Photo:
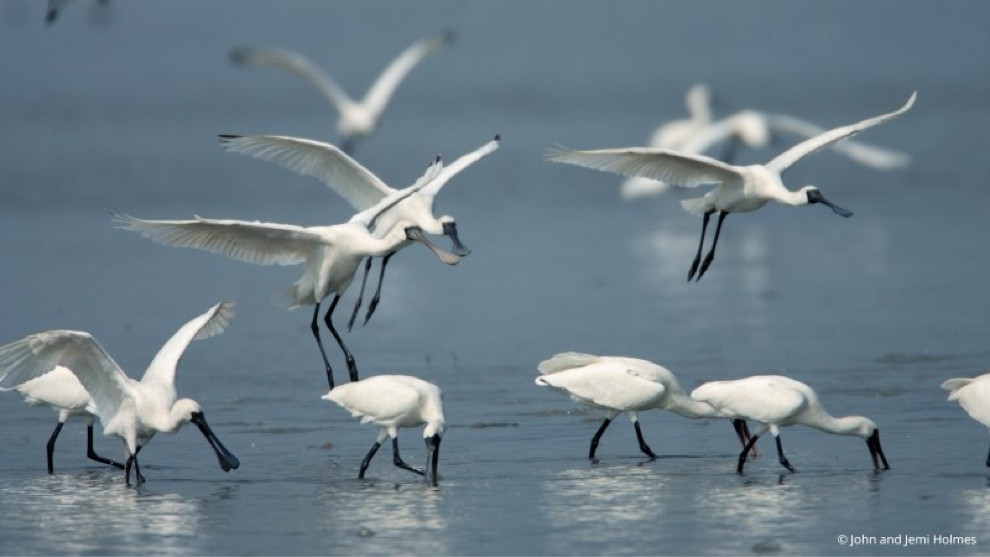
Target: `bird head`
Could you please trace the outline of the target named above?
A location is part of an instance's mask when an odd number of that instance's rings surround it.
[[[461,257],[469,255],[472,251],[461,243],[458,234],[456,220],[451,216],[445,215],[436,220],[441,224],[443,234],[449,237],[452,243],[452,253]]]
[[[803,194],[803,204],[811,204],[820,203],[825,205],[832,209],[834,213],[846,218],[851,217],[853,212],[838,206],[825,199],[817,187],[811,185],[807,185],[798,190],[798,194]]]
[[[443,249],[429,241],[424,234],[422,228],[407,222],[400,225],[404,231],[406,239],[412,241],[421,243],[429,249],[444,263],[450,265],[454,265],[458,263],[460,258],[456,255]]]

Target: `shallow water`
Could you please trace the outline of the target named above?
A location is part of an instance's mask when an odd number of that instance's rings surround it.
[[[227,2],[74,2],[54,27],[44,28],[41,2],[11,0],[0,7],[0,184],[0,246],[8,271],[0,275],[0,343],[54,327],[87,330],[134,376],[175,329],[222,298],[237,300],[237,314],[226,334],[190,346],[178,373],[178,391],[201,402],[212,427],[243,466],[225,475],[194,428],[156,438],[140,455],[147,484],[128,490],[118,472],[85,460],[85,426],[71,420],[59,437],[54,475],[44,474],[44,445],[57,417],[10,394],[0,397],[0,554],[430,554],[485,555],[654,554],[987,554],[990,501],[986,430],[944,399],[943,379],[982,373],[990,360],[985,333],[989,263],[984,234],[990,86],[984,67],[990,44],[984,3],[835,2],[795,6],[782,2],[680,4],[540,2],[379,4]],[[438,199],[439,210],[455,215],[471,255],[451,269],[414,246],[390,262],[381,308],[369,324],[345,336],[363,375],[400,372],[431,380],[443,388],[447,420],[437,489],[392,466],[386,446],[372,463],[366,481],[354,479],[376,432],[320,398],[326,386],[305,309],[287,313],[269,304],[269,295],[299,277],[297,268],[260,268],[195,251],[164,248],[110,226],[108,209],[150,218],[223,217],[318,225],[346,220],[349,208],[319,183],[218,149],[216,133],[275,133],[334,140],[331,115],[319,96],[289,77],[228,67],[225,52],[234,45],[269,44],[307,52],[347,86],[368,83],[386,60],[422,34],[449,27],[460,40],[413,71],[387,112],[381,132],[358,147],[357,158],[393,186],[409,184],[438,151],[449,161],[502,132],[502,148],[452,181]],[[791,187],[810,182],[857,215],[846,221],[824,210],[773,207],[727,219],[717,259],[702,282],[684,283],[700,226],[674,202],[684,191],[636,204],[618,200],[616,176],[543,162],[543,151],[557,143],[576,149],[641,144],[656,124],[682,116],[683,91],[703,79],[720,95],[720,113],[747,107],[798,115],[829,127],[893,109],[917,88],[920,100],[911,112],[860,137],[914,155],[910,169],[882,174],[823,151],[788,172]],[[645,436],[662,458],[650,463],[638,453],[629,421],[617,420],[602,440],[596,464],[584,457],[601,417],[533,384],[537,362],[563,350],[648,358],[672,369],[688,390],[706,380],[779,372],[811,384],[835,415],[865,414],[879,424],[891,471],[874,474],[863,441],[788,427],[781,436],[798,474],[782,474],[769,441],[743,477],[733,473],[738,446],[729,424],[650,412],[640,416]],[[426,455],[418,430],[400,435],[405,460],[419,466]],[[940,543],[934,536],[975,536],[975,545]],[[118,441],[101,436],[96,450],[116,457]],[[842,536],[874,536],[854,548],[836,541]],[[338,310],[341,325],[355,297],[350,291]],[[752,162],[774,156],[770,149],[743,153]],[[344,362],[331,350],[339,381]],[[929,536],[907,547],[902,536]]]

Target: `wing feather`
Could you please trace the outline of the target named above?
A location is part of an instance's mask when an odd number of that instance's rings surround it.
[[[423,59],[454,39],[454,34],[449,31],[420,39],[405,50],[387,66],[368,90],[362,102],[372,114],[379,115],[384,109],[396,89],[411,69],[420,63]]]
[[[242,47],[231,50],[230,55],[231,61],[237,65],[261,67],[283,71],[299,77],[313,85],[331,102],[338,111],[343,111],[343,107],[355,104],[346,92],[323,70],[306,57],[300,54],[283,49],[256,47]]]
[[[733,183],[739,179],[740,174],[738,168],[706,156],[690,154],[666,149],[650,148],[621,148],[584,151],[549,151],[547,158],[555,162],[561,162],[624,175],[647,178],[685,187],[695,187],[708,184]]]
[[[224,301],[213,306],[209,310],[184,324],[160,349],[147,369],[142,379],[143,383],[156,382],[161,382],[167,385],[174,385],[174,374],[184,352],[192,340],[204,339],[221,333],[225,330],[234,314],[234,302]]]

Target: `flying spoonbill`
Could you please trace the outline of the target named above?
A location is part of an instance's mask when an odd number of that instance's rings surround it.
[[[8,382],[0,378],[0,384],[5,385],[0,390],[15,390],[23,395],[25,402],[31,405],[48,406],[59,412],[58,422],[46,445],[47,457],[47,470],[50,475],[54,472],[53,457],[55,443],[64,424],[71,416],[82,416],[87,424],[87,457],[92,460],[123,469],[123,464],[96,454],[93,446],[94,430],[94,413],[86,408],[94,406],[89,394],[71,371],[63,366],[56,366],[52,371],[26,381],[18,385],[6,386]]]
[[[724,417],[710,405],[693,399],[684,392],[673,373],[661,366],[645,360],[622,357],[598,356],[566,351],[540,363],[537,369],[543,374],[535,379],[537,385],[546,386],[570,396],[575,402],[606,411],[608,415],[591,440],[588,458],[593,460],[601,437],[613,418],[624,411],[633,422],[640,450],[652,459],[658,458],[645,441],[638,420],[638,412],[654,409],[666,410],[688,418],[719,418]],[[751,440],[745,420],[733,419],[733,426],[744,447]]]
[[[303,55],[286,50],[271,48],[246,47],[233,49],[230,53],[230,60],[237,65],[263,67],[284,71],[301,78],[318,88],[339,114],[336,130],[343,141],[343,149],[348,152],[352,151],[356,141],[371,134],[376,129],[381,115],[396,89],[412,68],[429,55],[452,41],[456,36],[451,32],[442,32],[416,41],[406,49],[385,68],[360,101],[354,100],[324,71]]]
[[[167,246],[196,248],[258,265],[305,265],[304,275],[287,288],[275,294],[272,301],[290,310],[303,305],[315,305],[310,327],[322,355],[330,390],[334,387],[331,365],[322,344],[317,322],[321,301],[333,292],[334,296],[324,317],[324,322],[334,337],[345,356],[351,381],[358,381],[356,362],[332,323],[332,314],[341,296],[349,286],[362,259],[367,256],[387,254],[406,241],[418,241],[433,251],[442,262],[451,265],[458,263],[459,257],[430,243],[419,228],[410,221],[398,222],[383,239],[372,236],[369,228],[377,217],[395,204],[424,187],[429,180],[420,180],[417,184],[395,192],[371,207],[353,216],[348,222],[330,226],[305,227],[286,224],[196,218],[192,220],[144,220],[114,212],[113,218],[121,228],[138,232],[145,237]]]
[[[364,211],[396,192],[375,175],[334,145],[311,140],[293,137],[262,135],[244,136],[222,135],[220,141],[227,150],[271,162],[296,173],[317,178],[347,201],[358,211]],[[424,178],[430,183],[381,214],[375,223],[373,237],[382,239],[401,221],[410,221],[428,234],[448,236],[452,243],[452,253],[463,257],[471,252],[460,242],[455,218],[449,215],[434,216],[434,199],[448,181],[467,167],[499,148],[500,136],[496,135],[494,139],[475,150],[462,156],[447,166],[438,165],[431,171],[436,175]],[[411,243],[406,241],[384,255],[382,260],[378,286],[366,312],[365,323],[369,320],[380,300],[382,282],[387,262],[397,251]],[[352,326],[362,301],[364,289],[372,261],[370,256],[366,262],[361,288],[347,328]]]
[[[693,399],[710,404],[724,417],[756,421],[757,426],[754,434],[739,456],[737,472],[742,473],[747,454],[760,435],[769,430],[775,439],[780,464],[790,471],[796,472],[783,453],[778,428],[793,425],[805,425],[828,433],[863,437],[866,441],[875,469],[879,469],[878,456],[885,470],[890,468],[880,445],[879,432],[875,423],[862,416],[833,417],[822,406],[815,391],[804,383],[782,376],[753,376],[737,380],[708,382],[695,389],[690,395]]]
[[[957,401],[960,405],[972,418],[985,426],[990,427],[990,374],[986,374],[973,378],[957,378],[946,380],[940,387],[951,392],[948,397],[948,401]],[[988,454],[986,466],[990,468],[990,454]]]
[[[702,233],[697,253],[688,274],[688,281],[693,279],[697,270],[698,281],[712,262],[723,221],[728,214],[755,211],[771,200],[787,206],[799,206],[818,203],[824,204],[843,217],[850,217],[853,213],[826,200],[816,186],[806,185],[795,191],[787,190],[780,176],[794,164],[809,154],[902,114],[912,107],[917,94],[913,92],[907,102],[895,111],[831,130],[804,141],[782,153],[764,165],[739,166],[731,165],[703,155],[689,154],[666,149],[634,148],[607,149],[587,151],[551,151],[548,155],[549,160],[632,176],[639,176],[660,180],[683,187],[695,187],[707,184],[718,184],[715,188],[702,197],[681,201],[682,207],[690,213],[703,215]],[[710,215],[719,212],[719,219],[710,251],[701,263],[701,254]]]
[[[445,426],[441,390],[433,384],[412,376],[402,375],[378,375],[342,385],[320,397],[335,403],[363,423],[372,423],[380,429],[377,440],[362,461],[358,478],[363,478],[371,460],[387,437],[392,439],[393,463],[398,467],[425,476],[428,484],[436,486],[439,447]],[[413,428],[425,424],[423,435],[427,448],[427,464],[425,472],[406,464],[400,457],[396,432],[400,428]]]
[[[239,462],[222,444],[207,424],[201,406],[192,399],[178,399],[175,387],[175,372],[185,350],[192,340],[208,338],[224,331],[233,315],[233,302],[221,302],[182,326],[157,353],[140,381],[129,378],[97,341],[85,331],[55,330],[34,334],[0,348],[0,388],[7,388],[44,375],[59,366],[70,369],[96,404],[88,409],[99,417],[106,435],[114,435],[122,439],[127,457],[124,467],[126,484],[130,486],[130,470],[134,467],[137,483],[144,483],[136,457],[138,453],[158,432],[175,433],[187,422],[196,424],[213,449],[224,472],[240,467]]]

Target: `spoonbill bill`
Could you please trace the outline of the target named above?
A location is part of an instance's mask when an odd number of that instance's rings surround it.
[[[973,378],[958,378],[950,379],[942,383],[941,388],[950,391],[948,401],[957,401],[962,408],[975,420],[985,426],[990,427],[990,374],[986,374]],[[990,454],[988,454],[986,466],[990,468]]]
[[[95,452],[93,444],[94,434],[94,413],[86,408],[95,406],[88,393],[70,369],[57,365],[52,371],[11,387],[5,387],[4,390],[14,389],[21,394],[28,405],[48,406],[57,411],[59,415],[58,422],[46,445],[47,457],[47,470],[50,475],[54,472],[53,458],[55,443],[65,422],[72,416],[81,416],[87,423],[87,457],[92,460],[123,469],[124,465],[116,461],[101,456]]]
[[[396,192],[375,175],[334,145],[301,138],[264,135],[242,136],[222,135],[220,141],[227,150],[271,162],[296,173],[317,178],[347,201],[358,211],[364,211]],[[462,156],[446,167],[438,163],[427,171],[427,185],[381,214],[374,225],[373,237],[382,239],[401,221],[411,221],[428,234],[448,236],[452,243],[451,253],[463,257],[472,252],[459,239],[456,220],[450,215],[434,216],[434,198],[451,178],[500,147],[500,135],[475,150]],[[382,281],[387,263],[396,252],[411,242],[402,243],[383,257],[377,290],[368,307],[364,321],[365,325],[380,302]],[[363,298],[364,289],[372,262],[369,256],[366,263],[360,291],[347,328],[352,327]]]
[[[130,470],[134,467],[137,484],[144,483],[136,455],[158,432],[175,433],[187,422],[196,424],[213,449],[224,472],[240,467],[238,459],[226,449],[210,428],[198,403],[188,398],[178,399],[175,387],[175,372],[185,350],[192,340],[208,338],[224,331],[233,315],[233,302],[221,302],[185,324],[159,350],[140,381],[129,378],[104,349],[89,333],[69,330],[55,330],[34,334],[0,348],[0,388],[9,388],[49,373],[59,365],[71,371],[96,403],[87,409],[99,417],[106,435],[113,435],[122,439],[127,457],[124,466],[126,484],[130,486]]]
[[[456,36],[451,32],[443,32],[420,39],[407,48],[384,69],[360,101],[354,100],[323,70],[303,55],[283,49],[255,47],[234,48],[230,53],[230,59],[236,65],[243,66],[264,67],[289,73],[303,79],[317,88],[336,110],[339,115],[336,129],[343,142],[343,150],[352,152],[356,141],[373,133],[383,112],[396,89],[410,71],[426,57],[452,41]]]
[[[895,111],[827,131],[793,146],[764,165],[734,166],[706,156],[665,149],[642,148],[638,147],[584,151],[552,151],[547,155],[550,161],[567,163],[630,176],[640,176],[666,182],[683,187],[695,187],[708,184],[718,184],[703,197],[682,200],[681,205],[687,212],[703,215],[702,232],[697,252],[688,274],[688,281],[692,280],[697,272],[698,281],[711,264],[724,219],[729,213],[750,212],[759,209],[771,200],[787,206],[800,206],[818,203],[828,206],[837,214],[849,218],[853,213],[826,200],[816,186],[806,185],[795,191],[787,190],[780,176],[794,164],[806,156],[836,142],[891,119],[907,111],[914,103],[917,94],[913,92],[907,102]],[[711,248],[702,263],[700,258],[710,216],[716,212],[720,215]]]
[[[301,227],[296,225],[230,220],[220,220],[197,217],[192,220],[145,220],[114,212],[113,219],[121,228],[138,232],[145,237],[167,246],[196,248],[258,265],[288,265],[303,264],[305,269],[302,277],[287,288],[275,294],[272,301],[290,310],[303,305],[314,305],[311,329],[321,352],[330,389],[334,387],[331,365],[324,349],[317,322],[321,301],[333,292],[334,296],[324,317],[324,321],[345,356],[351,381],[358,381],[356,361],[332,323],[332,314],[341,296],[350,284],[362,259],[367,256],[387,254],[406,241],[418,241],[434,252],[442,262],[451,265],[456,264],[460,258],[428,242],[420,228],[410,221],[399,222],[384,238],[375,238],[369,230],[376,218],[392,206],[425,186],[429,181],[423,180],[408,188],[394,192],[371,207],[353,216],[348,222],[330,226]]]
[[[537,369],[543,374],[536,378],[536,385],[546,386],[567,395],[576,402],[607,412],[607,416],[591,440],[588,458],[593,460],[601,437],[614,418],[621,413],[626,413],[633,423],[640,450],[652,459],[658,458],[644,439],[638,419],[638,412],[654,409],[666,410],[688,418],[712,418],[723,417],[711,405],[690,398],[681,387],[673,373],[659,365],[645,360],[623,357],[600,356],[566,351],[540,363]],[[733,425],[743,447],[751,440],[745,420],[735,419]]]
[[[409,375],[378,375],[342,385],[330,391],[320,398],[333,402],[350,413],[352,417],[363,423],[372,423],[380,429],[376,441],[361,463],[358,478],[363,478],[375,454],[386,439],[391,437],[393,452],[393,462],[395,466],[425,476],[428,484],[436,486],[439,448],[445,426],[441,390],[433,384]],[[427,448],[427,464],[424,472],[405,463],[400,456],[397,437],[399,428],[412,428],[424,425],[423,435]]]
[[[879,431],[874,422],[862,416],[833,417],[824,408],[814,390],[806,384],[784,376],[766,375],[726,381],[715,381],[702,384],[691,393],[691,398],[712,405],[723,417],[755,421],[757,425],[754,434],[739,456],[737,472],[742,474],[747,454],[758,438],[769,429],[775,440],[780,464],[789,471],[796,472],[783,453],[779,432],[780,427],[795,425],[804,425],[829,433],[862,437],[866,441],[875,469],[879,469],[879,461],[883,462],[883,469],[890,469],[880,444]]]

